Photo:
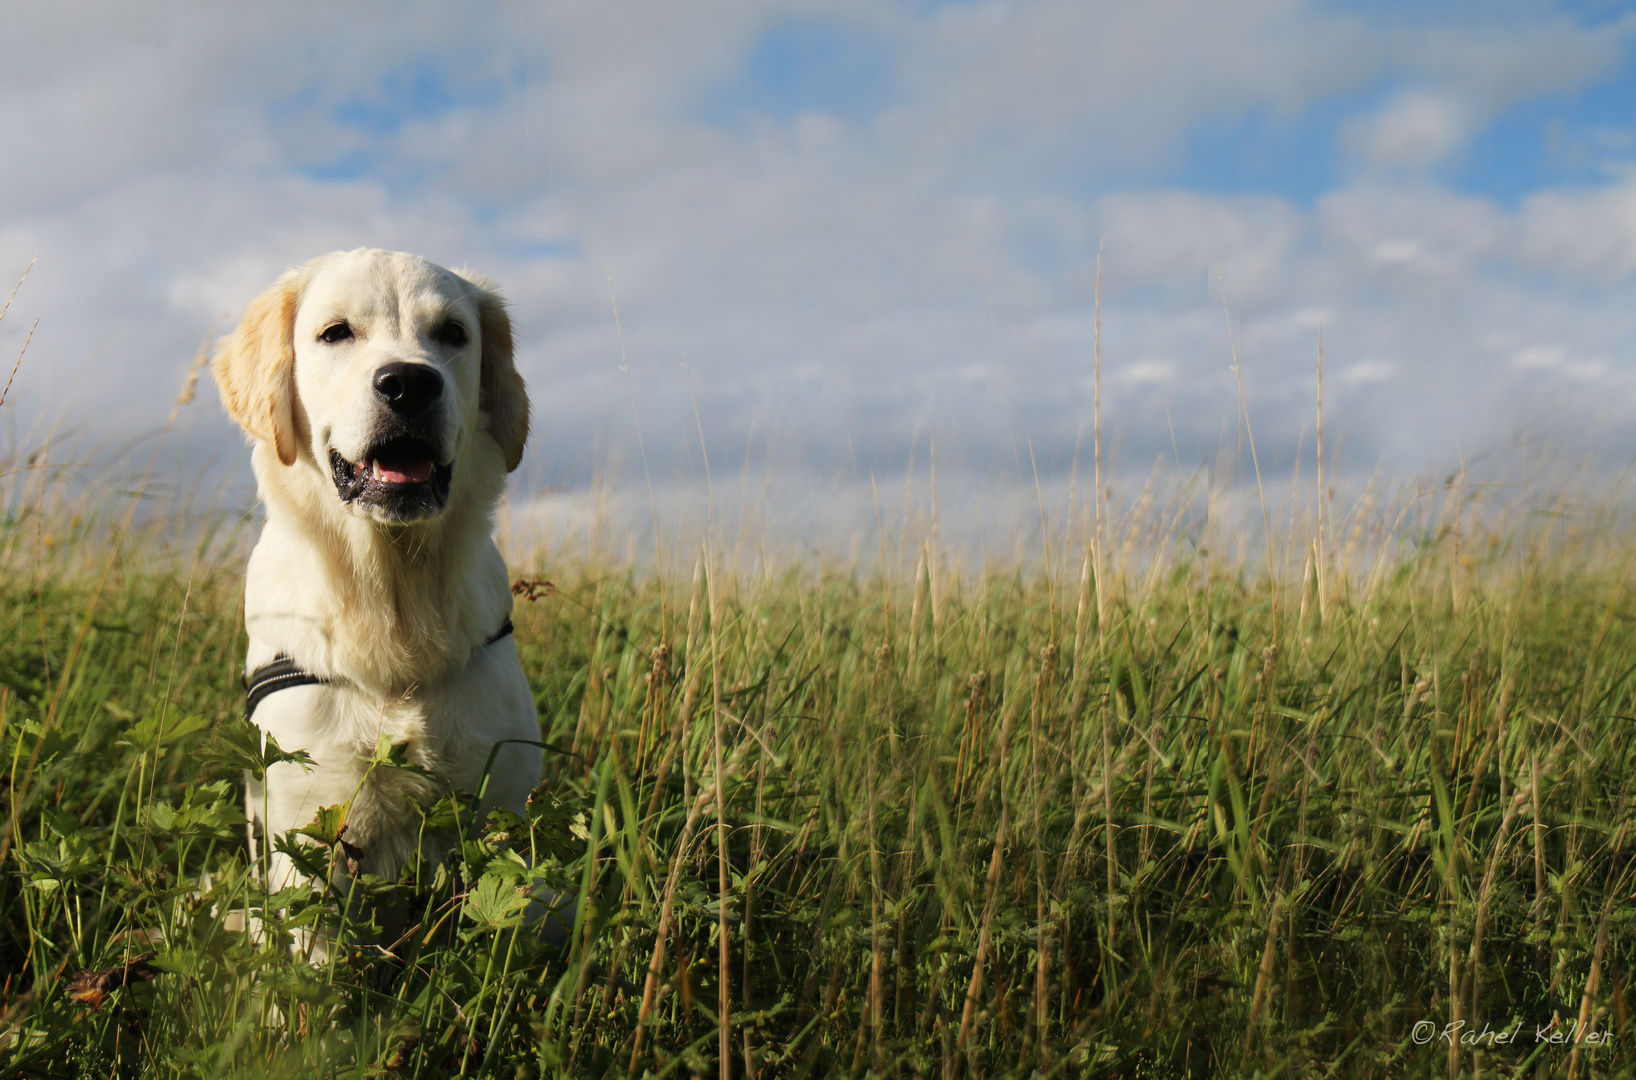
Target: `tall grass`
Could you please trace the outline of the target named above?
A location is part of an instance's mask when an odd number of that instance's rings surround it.
[[[1468,489],[1361,502],[1319,534],[1292,516],[1268,567],[1201,522],[1186,487],[1105,513],[1100,554],[1086,507],[1035,557],[961,561],[938,549],[931,524],[883,528],[879,558],[821,563],[676,545],[643,569],[601,554],[516,550],[518,644],[537,695],[548,764],[527,821],[474,822],[456,860],[359,889],[417,913],[396,942],[370,933],[367,903],[310,892],[266,896],[247,868],[238,785],[270,755],[240,717],[242,519],[178,546],[173,523],[126,519],[115,504],[51,507],[51,481],[16,461],[0,537],[0,759],[7,791],[0,897],[0,1076],[89,1075],[1151,1075],[1604,1075],[1632,1073],[1626,987],[1636,950],[1631,924],[1636,648],[1624,517],[1553,504],[1542,517],[1490,509]],[[522,922],[520,887],[537,878],[579,892],[579,924],[559,949]],[[290,955],[292,933],[319,924],[347,944],[318,966]],[[311,829],[310,861],[346,857],[332,822]],[[423,811],[435,827],[460,819],[459,797]],[[247,911],[267,921],[262,939],[243,930]]]

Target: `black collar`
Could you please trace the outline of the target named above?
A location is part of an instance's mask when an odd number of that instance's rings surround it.
[[[250,720],[259,704],[270,694],[292,687],[329,684],[332,680],[320,677],[303,669],[287,655],[279,654],[274,660],[250,673],[246,683],[245,719]],[[484,641],[484,646],[490,645],[512,634],[513,625],[509,614],[497,632]]]

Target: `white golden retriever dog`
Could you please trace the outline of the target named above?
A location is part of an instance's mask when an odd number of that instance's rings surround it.
[[[529,400],[513,361],[511,325],[503,302],[486,282],[402,253],[362,249],[325,255],[286,273],[251,303],[236,331],[222,340],[212,364],[224,405],[253,442],[252,462],[267,519],[248,564],[245,603],[251,719],[287,750],[305,750],[315,764],[278,763],[246,793],[253,843],[307,825],[320,807],[349,803],[344,839],[362,851],[357,870],[392,880],[420,843],[421,819],[409,801],[427,803],[451,788],[475,793],[493,753],[484,803],[520,813],[542,770],[536,709],[511,635],[509,574],[490,532],[507,474],[519,464],[528,431]],[[426,774],[370,765],[383,734]],[[276,851],[269,857],[270,888],[282,888],[300,877],[291,859]],[[427,837],[425,855],[438,859],[452,840]]]

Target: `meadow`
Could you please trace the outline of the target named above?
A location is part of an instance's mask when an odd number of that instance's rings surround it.
[[[586,539],[547,548],[511,536],[517,641],[538,702],[547,771],[524,819],[471,820],[469,792],[407,811],[464,836],[457,858],[337,897],[303,889],[267,896],[247,864],[241,778],[281,755],[242,720],[240,574],[253,513],[151,513],[113,490],[71,497],[38,454],[7,466],[0,572],[0,1077],[136,1076],[1595,1076],[1635,1074],[1626,996],[1635,965],[1632,728],[1636,722],[1635,545],[1616,499],[1576,501],[1550,487],[1502,502],[1464,482],[1364,492],[1343,509],[1327,496],[1233,529],[1211,520],[1209,480],[1151,484],[1125,502],[1042,510],[1038,535],[1007,557],[941,551],[935,518],[906,514],[848,559],[806,556],[724,531],[719,545],[678,541],[640,561]],[[550,945],[522,918],[523,890],[542,881],[580,897],[569,944]],[[345,855],[343,807],[287,842],[318,872]],[[385,942],[368,922],[373,903],[408,906],[409,931]],[[288,948],[310,927],[347,943],[315,966]]]

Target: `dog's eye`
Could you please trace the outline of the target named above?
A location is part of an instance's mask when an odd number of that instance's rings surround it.
[[[433,331],[432,338],[436,341],[452,348],[462,348],[468,343],[468,336],[464,327],[458,322],[451,321],[443,324]]]
[[[330,326],[323,330],[319,335],[319,340],[329,344],[336,344],[353,338],[354,334],[349,324],[343,321]]]

